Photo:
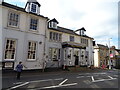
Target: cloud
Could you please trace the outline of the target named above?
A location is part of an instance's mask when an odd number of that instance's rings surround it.
[[[50,18],[50,19],[55,18],[59,21],[59,26],[66,27],[64,28],[74,29],[74,30],[78,29],[82,27],[85,27],[87,35],[92,37],[98,42],[103,43],[101,42],[105,43],[107,41],[104,39],[109,38],[111,38],[109,37],[116,38],[111,41],[113,45],[115,41],[116,42],[117,42],[118,32],[118,8],[117,10],[118,2],[120,0],[36,0],[41,4],[41,8],[40,10],[41,14]],[[28,1],[26,0],[4,0],[6,1],[18,3],[22,2],[26,3]],[[115,43],[116,45],[117,47],[117,43]]]

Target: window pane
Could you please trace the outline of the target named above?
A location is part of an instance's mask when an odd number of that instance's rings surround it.
[[[10,40],[8,39],[6,43],[5,53],[5,57],[3,58],[8,59],[14,59],[15,55],[15,50],[16,44],[14,40]]]
[[[70,41],[74,41],[74,36],[70,36]]]
[[[63,35],[59,34],[59,41],[61,41],[61,36]]]
[[[36,19],[31,19],[30,22],[30,29],[35,30],[37,30],[37,26],[38,20]]]
[[[34,4],[32,4],[31,9],[32,12],[36,12],[36,5]]]
[[[56,39],[58,42],[58,33],[56,33]]]
[[[14,26],[18,26],[19,15],[16,13],[10,12],[9,17],[9,25]]]
[[[52,40],[52,32],[50,32],[50,40]]]
[[[53,40],[55,40],[55,33],[53,31]]]

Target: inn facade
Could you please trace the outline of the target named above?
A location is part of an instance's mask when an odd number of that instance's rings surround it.
[[[24,65],[26,68],[23,69],[33,69],[54,68],[58,68],[62,66],[62,65],[73,66],[77,65],[84,66],[94,65],[93,54],[93,41],[94,39],[90,37],[85,34],[86,31],[84,27],[81,28],[77,30],[72,30],[62,27],[58,26],[59,23],[55,18],[51,20],[47,17],[44,17],[44,16],[40,14],[40,7],[41,5],[35,0],[28,0],[24,8],[19,7],[5,2],[1,2],[0,9],[1,13],[0,14],[0,18],[3,22],[0,22],[0,28],[1,34],[0,43],[3,43],[0,47],[1,54],[0,55],[0,62],[2,69],[12,69],[14,70],[19,61],[22,61]]]

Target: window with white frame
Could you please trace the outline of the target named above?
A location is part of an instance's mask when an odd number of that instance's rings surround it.
[[[57,23],[56,22],[52,22],[53,28],[57,28]]]
[[[31,5],[31,12],[36,13],[37,11],[37,5],[33,3]]]
[[[55,32],[50,32],[49,35],[50,41],[61,41],[62,35],[62,34]]]
[[[55,22],[49,22],[49,28],[52,28],[57,29],[57,23]]]
[[[7,39],[6,41],[5,54],[4,59],[9,60],[15,60],[15,56],[16,46],[16,41],[12,39]]]
[[[86,44],[87,47],[88,45],[88,39],[81,38],[81,43]]]
[[[8,25],[9,26],[18,27],[19,18],[19,14],[18,13],[10,12],[9,12]]]
[[[30,42],[28,42],[28,60],[35,60],[36,58],[36,42],[32,41]]]
[[[62,41],[62,34],[58,34],[59,38],[58,37],[58,41]]]
[[[61,58],[61,50],[57,48],[49,48],[49,56],[50,60],[55,61],[59,61],[57,60]]]
[[[74,42],[74,36],[70,36],[70,41]]]
[[[31,18],[30,21],[30,29],[33,30],[37,30],[38,24],[38,19]]]

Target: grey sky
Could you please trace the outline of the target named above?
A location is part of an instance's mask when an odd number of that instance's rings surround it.
[[[59,22],[59,26],[60,26],[71,29],[75,30],[80,28],[83,27],[87,30],[86,33],[89,36],[93,37],[97,43],[104,44],[104,45],[108,44],[108,38],[113,38],[111,41],[111,45],[119,46],[118,45],[118,1],[120,0],[36,0],[40,2],[41,6],[41,11],[40,9],[41,14],[50,18],[51,19],[56,18]],[[27,1],[28,0],[6,0],[4,1],[9,2],[15,4],[16,4],[19,6],[24,6]]]

